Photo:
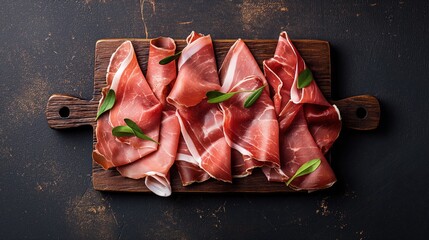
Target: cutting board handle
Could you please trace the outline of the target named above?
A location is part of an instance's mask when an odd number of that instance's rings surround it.
[[[375,97],[368,95],[361,95],[357,96],[354,96],[339,100],[330,102],[334,104],[339,108],[342,118],[343,125],[348,128],[358,130],[372,130],[377,128],[379,124],[380,116],[380,106],[379,101]]]
[[[77,127],[86,125],[90,125],[95,126],[96,122],[95,119],[96,111],[97,113],[98,102],[91,100],[84,100],[74,97],[68,95],[54,94],[49,98],[46,109],[45,113],[47,118],[48,125],[52,128],[57,129],[61,129]]]
[[[49,98],[46,109],[46,115],[49,127],[56,129],[61,129],[77,127],[87,125],[96,126],[95,116],[98,108],[98,101],[90,100],[84,100],[71,96],[58,94],[54,94]],[[378,101],[375,97],[368,95],[359,95],[331,102],[339,108],[341,114],[344,127],[357,130],[372,130],[377,128],[379,124],[380,112],[380,106]]]

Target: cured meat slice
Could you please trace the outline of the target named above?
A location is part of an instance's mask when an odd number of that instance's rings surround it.
[[[239,161],[235,160],[237,165],[233,165],[233,168],[243,169],[243,164],[247,167],[244,172],[238,174],[237,177],[245,176],[249,174],[251,169],[262,166],[280,167],[279,152],[279,127],[272,101],[267,91],[264,91],[256,102],[249,108],[244,108],[243,105],[250,93],[241,93],[236,95],[232,98],[220,104],[224,115],[224,133],[228,143],[232,148],[240,152],[243,156],[244,164]],[[263,86],[263,82],[257,76],[249,76],[238,82],[229,90],[233,92],[248,90],[253,90]]]
[[[261,81],[264,86],[267,82],[264,75],[249,49],[243,40],[238,39],[231,47],[226,56],[219,70],[219,79],[222,86],[221,89],[222,92],[227,92],[239,81],[249,76],[257,76]]]
[[[115,91],[116,99],[114,107],[109,112],[109,120],[112,127],[126,125],[123,119],[128,118],[137,123],[144,133],[156,141],[159,141],[159,128],[161,117],[162,105],[153,93],[144,76],[140,68],[131,41],[126,41],[121,44],[111,58],[107,76],[107,83],[109,87]],[[148,153],[155,151],[158,147],[156,143],[135,137],[121,137],[117,140],[131,145],[135,148],[140,148],[147,149]]]
[[[175,54],[176,46],[174,41],[172,38],[162,37],[150,40],[149,54],[147,71],[146,76],[147,76],[147,80],[151,88],[155,95],[164,107],[166,104],[166,98],[170,90],[170,84],[176,79],[177,73],[176,65],[174,61],[169,63],[165,65],[160,65],[159,61],[167,57]]]
[[[187,186],[195,182],[203,182],[209,179],[210,175],[202,169],[200,168],[198,163],[193,157],[189,151],[184,140],[182,136],[181,136],[179,141],[179,145],[175,163],[177,167],[183,186]]]
[[[188,44],[182,52],[178,62],[178,73],[176,81],[167,99],[169,103],[173,104],[176,108],[189,107],[195,106],[203,100],[207,91],[216,90],[220,89],[219,81],[213,47],[212,41],[210,35],[204,36],[193,31],[187,39]]]
[[[177,109],[177,114],[181,128],[181,132],[191,155],[202,169],[206,171],[210,176],[218,180],[228,182],[232,182],[231,167],[231,149],[228,145],[225,139],[222,124],[223,126],[223,115],[216,105],[207,103],[206,101],[204,101],[193,107]]]
[[[116,96],[115,104],[109,112],[104,114],[97,120],[96,135],[97,142],[93,154],[93,159],[105,169],[130,163],[154,151],[158,148],[158,144],[150,141],[144,140],[134,137],[126,137],[117,138],[112,135],[112,128],[119,125],[125,125],[124,118],[128,118],[137,123],[144,132],[155,140],[159,140],[159,129],[162,107],[160,103],[152,92],[141,71],[131,42],[125,40],[118,48],[112,56],[109,64],[106,78],[107,86],[102,89],[102,97],[100,101],[101,105],[109,89],[114,89]]]
[[[278,117],[280,132],[280,148],[281,168],[264,168],[264,172],[271,181],[287,181],[296,171],[300,166],[306,162],[315,158],[320,158],[322,162],[318,169],[314,172],[308,175],[295,179],[290,186],[295,189],[314,190],[325,188],[330,186],[336,181],[335,176],[324,156],[338,136],[341,129],[341,124],[339,112],[337,108],[329,104],[317,86],[316,82],[312,81],[309,86],[301,89],[297,88],[298,75],[307,68],[304,61],[290,40],[285,31],[280,34],[279,40],[274,57],[263,62],[266,77],[274,92],[274,104]]]
[[[320,159],[322,164],[311,174],[297,178],[291,182],[290,187],[296,190],[306,190],[311,191],[331,187],[336,181],[335,175],[317,144],[315,142],[311,134],[308,129],[307,123],[305,119],[303,111],[299,111],[289,128],[285,131],[280,139],[282,163],[281,169],[264,168],[264,172],[268,178],[269,181],[287,181],[292,176],[293,176],[300,166],[306,162],[313,159]]]
[[[214,178],[226,182],[231,182],[232,178],[231,173],[231,162],[230,154],[231,150],[224,137],[222,124],[223,118],[221,111],[214,104],[210,104],[205,101],[205,95],[208,91],[220,89],[219,81],[214,53],[213,46],[210,36],[206,36],[192,32],[187,39],[188,44],[183,50],[178,62],[178,75],[175,83],[167,99],[167,101],[176,107],[182,134],[187,147],[194,160],[199,164],[197,165]],[[179,172],[180,168],[183,164],[178,163]]]
[[[264,91],[256,103],[250,108],[244,108],[243,105],[250,93],[242,93],[235,96],[231,99],[220,104],[222,110],[224,114],[224,128],[225,136],[229,145],[233,148],[232,163],[233,177],[243,177],[251,174],[253,168],[264,166],[279,167],[279,147],[278,143],[279,135],[279,130],[276,113],[269,95],[269,89],[267,86]],[[232,45],[225,58],[219,71],[222,92],[234,92],[239,91],[254,90],[266,84],[265,78],[256,61],[243,40],[239,39]]]
[[[145,178],[145,184],[151,191],[160,196],[167,196],[171,195],[171,189],[169,171],[175,160],[180,134],[180,127],[174,111],[164,111],[161,126],[160,135],[160,145],[157,151],[127,165],[116,168],[121,174],[121,175],[126,177],[136,179]]]

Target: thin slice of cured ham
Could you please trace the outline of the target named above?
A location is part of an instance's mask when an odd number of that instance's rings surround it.
[[[207,91],[216,90],[220,89],[219,81],[213,47],[212,41],[210,35],[204,36],[197,33],[193,32],[188,36],[187,41],[188,45],[183,50],[178,61],[178,73],[176,81],[167,99],[168,102],[179,108],[195,106],[203,100]]]
[[[162,105],[153,93],[144,76],[140,68],[131,41],[126,41],[121,44],[111,58],[107,76],[107,83],[109,87],[115,91],[116,99],[114,107],[109,112],[109,121],[113,127],[122,125],[126,125],[123,119],[128,118],[137,123],[144,133],[156,141],[158,141],[159,135],[159,128],[161,117]],[[131,145],[135,148],[145,148],[149,153],[157,149],[157,144],[153,142],[134,137],[120,137],[120,141]]]
[[[188,44],[183,50],[178,62],[178,75],[174,85],[167,99],[168,102],[176,107],[182,134],[187,147],[193,158],[199,164],[197,165],[215,179],[227,182],[231,182],[232,178],[231,173],[231,150],[224,137],[222,124],[223,120],[222,112],[218,109],[216,105],[207,103],[205,95],[208,91],[220,89],[219,80],[211,37],[192,32],[187,39]],[[179,169],[183,164],[178,164]]]
[[[274,57],[268,60],[264,61],[264,69],[266,77],[274,92],[273,96],[274,104],[278,117],[280,132],[280,148],[281,168],[264,168],[264,172],[270,181],[287,181],[296,171],[300,166],[306,162],[315,158],[321,159],[322,163],[316,171],[308,175],[297,178],[291,183],[291,187],[298,190],[315,190],[330,187],[336,180],[335,176],[324,156],[338,136],[341,129],[341,124],[339,112],[337,108],[329,104],[317,86],[316,82],[312,81],[309,86],[301,89],[297,88],[298,75],[307,68],[304,61],[290,40],[285,31],[280,34],[279,40]]]
[[[121,175],[126,177],[136,179],[145,178],[145,184],[151,191],[160,196],[167,196],[171,195],[171,189],[169,171],[175,160],[180,134],[180,127],[174,111],[164,111],[161,126],[160,134],[161,136],[159,141],[160,145],[157,151],[127,165],[116,168],[121,174]]]
[[[195,182],[203,182],[210,179],[210,175],[205,171],[201,168],[200,168],[198,163],[193,157],[190,152],[182,136],[179,141],[179,144],[175,163],[177,167],[183,186],[187,186]]]
[[[171,38],[164,37],[161,37],[150,40],[148,64],[146,76],[147,76],[147,80],[152,90],[160,102],[165,106],[166,104],[166,98],[170,90],[170,85],[176,78],[177,74],[176,65],[174,61],[164,65],[159,64],[159,61],[167,57],[175,54],[176,46],[175,41]]]
[[[159,129],[161,116],[162,106],[153,93],[145,79],[138,64],[136,56],[131,41],[124,41],[117,49],[111,57],[106,76],[107,86],[102,89],[102,97],[100,101],[101,105],[109,89],[114,89],[116,96],[115,104],[111,110],[99,118],[97,122],[96,133],[97,142],[93,154],[93,159],[106,169],[130,163],[153,152],[158,148],[158,144],[150,141],[140,139],[136,137],[125,137],[117,138],[112,135],[112,128],[121,125],[125,125],[124,118],[128,118],[137,123],[144,133],[151,137],[155,140],[159,140]]]
[[[220,104],[222,110],[224,114],[224,128],[225,136],[229,145],[233,148],[232,163],[233,177],[243,177],[249,175],[254,168],[263,166],[280,167],[279,152],[279,130],[276,113],[269,95],[269,89],[267,86],[261,96],[251,108],[244,108],[243,105],[250,93],[240,93],[229,100]],[[244,41],[238,39],[231,47],[226,56],[219,71],[222,92],[234,92],[238,91],[254,90],[267,84],[266,80],[256,61]]]
[[[256,102],[249,108],[244,108],[243,105],[250,93],[241,93],[236,95],[232,98],[220,104],[224,115],[224,131],[228,144],[234,149],[240,152],[243,156],[244,163],[248,168],[243,172],[235,176],[240,177],[248,175],[251,169],[257,167],[263,166],[280,167],[279,152],[279,127],[275,111],[271,100],[267,91],[264,91]],[[233,92],[248,90],[253,90],[263,86],[263,82],[257,76],[249,76],[238,82],[229,90]],[[242,168],[238,160],[239,165],[232,168]],[[253,162],[245,163],[249,160]]]

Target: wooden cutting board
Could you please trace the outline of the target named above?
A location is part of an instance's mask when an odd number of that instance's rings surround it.
[[[132,40],[140,66],[145,74],[147,64],[149,40],[145,39],[107,39],[97,41],[95,51],[94,88],[93,99],[85,100],[66,95],[55,94],[50,97],[47,104],[46,115],[49,126],[56,129],[72,128],[90,124],[95,130],[96,124],[95,117],[97,112],[98,102],[101,96],[101,90],[106,84],[105,79],[107,67],[111,56],[118,46],[125,40]],[[368,95],[361,95],[335,101],[331,99],[331,74],[330,47],[328,42],[317,40],[294,40],[293,42],[308,66],[312,71],[318,85],[327,99],[338,106],[342,115],[343,127],[358,130],[369,130],[377,128],[380,115],[380,107],[376,98]],[[255,170],[253,175],[244,178],[236,179],[230,184],[212,180],[202,183],[183,187],[175,167],[171,171],[171,181],[173,193],[178,192],[288,192],[293,191],[281,183],[268,183],[261,171]],[[96,190],[111,191],[140,192],[149,192],[144,183],[144,179],[136,180],[123,177],[115,170],[104,170],[97,164],[93,162],[93,169],[92,173],[93,185]],[[244,40],[262,68],[262,61],[274,55],[277,40]],[[215,40],[214,45],[218,67],[220,66],[227,52],[236,40]],[[185,40],[176,40],[178,52],[186,46]],[[94,146],[96,142],[94,130],[93,138]],[[91,161],[91,156],[88,156],[88,161]]]

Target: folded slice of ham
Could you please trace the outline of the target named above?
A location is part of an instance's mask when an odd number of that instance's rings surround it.
[[[279,152],[279,130],[276,113],[269,95],[269,88],[267,86],[261,96],[251,108],[244,108],[243,105],[250,93],[240,93],[229,100],[220,104],[222,110],[224,114],[224,128],[225,136],[229,145],[233,148],[232,161],[232,169],[234,177],[244,177],[250,174],[254,168],[263,166],[280,167]],[[226,56],[219,71],[222,92],[230,92],[252,90],[256,89],[267,84],[266,80],[256,61],[244,41],[239,38],[231,47]]]
[[[263,91],[258,100],[248,109],[243,106],[245,101],[251,93],[247,92],[238,94],[227,101],[221,103],[220,105],[224,115],[224,133],[228,143],[232,148],[240,152],[243,156],[243,164],[236,160],[232,167],[241,169],[246,171],[234,176],[241,177],[248,175],[253,168],[263,166],[276,167],[280,167],[279,148],[279,127],[272,101],[267,91]],[[238,82],[228,91],[235,92],[249,90],[253,90],[263,86],[263,82],[258,76],[249,76]],[[235,174],[239,171],[234,170]],[[245,164],[245,169],[242,168]]]
[[[107,71],[107,82],[111,89],[115,90],[116,99],[114,107],[109,112],[109,118],[110,122],[113,127],[122,125],[126,125],[123,119],[128,118],[137,123],[144,133],[156,141],[158,141],[162,107],[161,104],[152,91],[145,78],[140,68],[131,41],[124,41],[112,56]],[[141,139],[137,137],[121,137],[117,140],[131,145],[135,148],[139,148],[147,149],[150,153],[158,148],[157,144],[153,142]]]
[[[210,175],[205,171],[201,168],[199,166],[198,162],[194,159],[189,150],[183,137],[181,135],[179,142],[179,144],[175,162],[183,186],[187,186],[193,183],[198,182],[203,182],[210,179]]]
[[[145,183],[148,189],[160,196],[171,196],[171,189],[169,171],[175,160],[180,134],[180,127],[174,111],[164,111],[161,126],[160,134],[161,136],[159,142],[160,144],[158,150],[132,163],[117,168],[121,175],[129,178],[138,179],[145,178]]]
[[[107,86],[102,89],[102,97],[100,101],[100,107],[103,102],[109,89],[115,90],[116,99],[115,104],[111,110],[99,118],[97,122],[96,133],[97,142],[93,154],[93,159],[105,169],[130,163],[157,150],[158,144],[151,141],[143,140],[136,137],[123,137],[117,138],[112,135],[112,128],[121,125],[126,125],[123,118],[128,118],[137,123],[144,133],[155,140],[159,140],[159,129],[161,116],[162,106],[153,93],[145,79],[138,64],[134,49],[130,41],[126,41],[120,45],[112,56],[107,70],[107,74],[106,78]]]
[[[177,73],[176,65],[174,61],[164,65],[159,64],[159,61],[167,57],[175,54],[176,48],[176,44],[172,38],[161,37],[150,40],[148,63],[146,77],[147,75],[147,80],[151,88],[155,95],[164,107],[166,104],[166,98],[170,90],[170,84],[176,79]]]
[[[297,169],[303,164],[313,159],[317,158],[321,159],[321,164],[316,171],[308,175],[296,178],[290,185],[294,189],[311,191],[329,187],[335,183],[336,179],[332,170],[324,156],[338,136],[341,128],[341,123],[338,109],[334,106],[330,105],[317,86],[316,82],[312,81],[309,86],[298,90],[297,86],[298,76],[303,70],[307,68],[304,61],[285,32],[281,32],[274,57],[265,61],[263,65],[266,77],[274,92],[273,99],[278,118],[280,130],[280,148],[281,168],[264,168],[264,172],[270,181],[286,181],[293,176]]]
[[[215,179],[227,182],[232,182],[231,169],[231,150],[224,137],[222,124],[223,116],[221,112],[216,105],[207,103],[205,95],[208,91],[220,89],[219,81],[213,47],[210,35],[206,36],[192,32],[187,39],[188,44],[183,50],[178,62],[178,75],[174,85],[166,101],[177,107],[177,114],[181,128],[181,132],[187,147],[194,160],[197,162],[198,166]],[[178,166],[180,172],[180,167],[184,165],[179,163]],[[193,182],[194,180],[187,181],[184,182]],[[199,174],[192,174],[196,176]]]

